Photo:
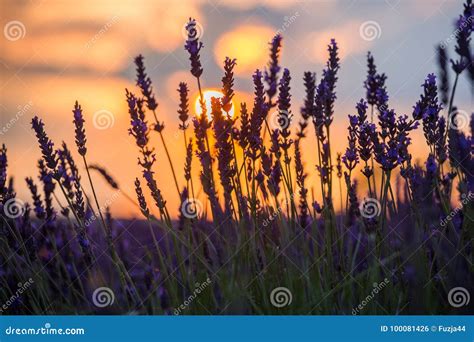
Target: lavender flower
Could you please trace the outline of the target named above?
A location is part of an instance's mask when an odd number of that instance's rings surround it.
[[[232,144],[231,132],[233,123],[232,119],[223,117],[220,100],[212,97],[211,102],[214,134],[216,141],[215,145],[217,152],[218,168],[221,184],[224,190],[224,196],[227,215],[231,214],[232,204],[233,178],[236,172],[233,163],[234,158]]]
[[[357,113],[358,127],[356,133],[358,144],[357,152],[358,152],[360,159],[364,161],[365,165],[362,172],[368,179],[373,173],[372,168],[368,165],[368,161],[371,159],[373,151],[373,144],[371,138],[376,129],[374,124],[369,123],[367,120],[367,103],[362,99],[356,104]]]
[[[146,75],[145,67],[143,62],[144,58],[141,54],[135,58],[136,71],[137,77],[136,84],[141,90],[143,96],[146,100],[148,109],[154,111],[158,106],[155,97],[153,93],[152,84],[150,77]]]
[[[84,197],[82,189],[80,182],[80,178],[76,177],[74,180],[75,192],[75,200],[73,204],[76,214],[80,220],[80,221],[84,221],[86,215],[86,211],[85,206]]]
[[[65,171],[63,175],[63,180],[62,185],[67,181],[72,182],[74,187],[74,200],[72,201],[75,212],[78,217],[83,222],[86,216],[86,212],[84,200],[84,195],[82,189],[81,183],[81,178],[77,167],[70,151],[64,142],[61,149],[60,154],[67,164],[70,174],[68,175]]]
[[[333,109],[334,103],[336,99],[335,87],[337,80],[337,73],[340,67],[339,62],[338,51],[338,47],[336,41],[332,38],[328,48],[329,54],[329,58],[327,62],[327,68],[323,72],[323,79],[327,86],[325,95],[323,99],[324,103],[324,107],[325,117],[324,122],[326,126],[329,126],[332,121]]]
[[[346,185],[348,189],[349,206],[348,211],[348,216],[346,224],[351,225],[354,223],[356,217],[360,216],[359,201],[358,203],[357,192],[357,187],[358,183],[355,179],[351,184],[351,181],[349,176],[346,172],[345,177]]]
[[[267,181],[267,184],[270,191],[272,195],[276,197],[280,192],[280,187],[281,179],[282,175],[281,164],[278,160],[276,160],[271,170],[270,175]]]
[[[56,152],[54,152],[54,145],[47,135],[44,129],[44,124],[36,115],[32,120],[32,127],[36,134],[41,151],[44,159],[48,168],[53,171],[55,170],[58,162]]]
[[[471,80],[474,80],[474,73],[473,58],[471,54],[470,47],[470,37],[473,31],[474,31],[472,18],[474,14],[474,6],[471,0],[467,0],[464,5],[464,9],[463,13],[455,23],[456,30],[456,43],[455,50],[459,57],[459,59],[455,61],[451,60],[453,69],[456,74],[460,74],[467,68],[469,71]]]
[[[446,136],[446,120],[443,116],[438,119],[438,125],[437,130],[438,138],[435,144],[435,151],[437,160],[440,165],[442,165],[447,158],[447,154],[444,137]]]
[[[276,95],[277,89],[277,82],[278,74],[281,68],[279,65],[279,56],[281,47],[282,37],[280,34],[275,35],[270,44],[270,60],[268,63],[268,70],[265,70],[265,81],[267,85],[267,94],[269,103],[269,107],[273,107],[272,98]]]
[[[119,186],[116,180],[108,173],[106,169],[96,164],[91,164],[93,165],[89,165],[89,169],[94,170],[100,173],[102,176],[111,187],[115,189],[119,189]]]
[[[152,197],[154,200],[156,205],[160,211],[163,216],[165,214],[165,210],[166,202],[163,197],[160,190],[154,177],[154,172],[149,169],[144,168],[143,172],[143,176],[147,183],[147,185],[150,190]]]
[[[8,167],[7,150],[5,144],[2,144],[2,148],[0,150],[0,197],[2,201],[4,201],[8,200],[7,196],[8,190],[6,186],[7,178],[7,165]]]
[[[196,153],[200,161],[202,168],[200,175],[200,178],[203,188],[209,199],[215,215],[218,215],[218,202],[213,178],[212,165],[212,157],[206,146],[207,131],[209,127],[209,123],[206,115],[203,114],[199,117],[193,119],[195,138],[196,136],[196,144],[197,148]]]
[[[355,168],[358,163],[359,159],[356,146],[357,138],[358,120],[356,116],[349,115],[350,124],[348,128],[349,133],[348,138],[348,146],[345,153],[342,158],[342,161],[350,172]]]
[[[296,139],[295,144],[295,158],[296,180],[297,184],[299,188],[299,194],[300,198],[299,202],[300,216],[300,224],[304,229],[309,223],[309,211],[307,199],[307,195],[308,191],[305,185],[305,180],[307,175],[304,171],[304,167],[302,162],[300,144],[300,139]]]
[[[386,75],[377,73],[377,71],[373,56],[369,51],[367,57],[367,65],[368,69],[367,78],[364,83],[364,86],[366,90],[366,97],[368,104],[372,105],[376,105],[379,110],[388,108],[388,96],[386,92],[385,83],[386,79]]]
[[[260,135],[263,122],[264,122],[267,115],[268,109],[266,104],[264,87],[262,81],[262,76],[261,72],[257,69],[253,76],[254,88],[254,106],[250,118],[250,124],[249,145],[250,149],[247,154],[253,159],[257,159],[263,143],[262,139]]]
[[[323,70],[322,77],[316,91],[313,122],[316,135],[322,143],[325,139],[325,135],[323,130],[323,126],[329,127],[333,119],[333,110],[335,99],[336,101],[335,87],[337,79],[337,73],[340,67],[339,65],[338,48],[335,40],[331,38],[331,42],[328,46],[329,56],[325,69]]]
[[[426,170],[428,175],[431,179],[435,179],[437,171],[437,166],[434,155],[431,154],[430,153],[426,162]]]
[[[326,94],[328,93],[328,84],[323,78],[318,85],[316,89],[315,102],[313,120],[316,136],[320,141],[323,141],[325,137],[323,128],[324,124],[324,106]]]
[[[441,99],[442,103],[446,106],[448,105],[449,97],[450,84],[449,79],[449,75],[447,67],[448,59],[446,49],[440,45],[437,49],[438,55],[439,75],[440,79],[440,83],[439,87],[441,95]]]
[[[273,159],[273,154],[270,153],[266,153],[265,150],[262,154],[262,160],[261,158],[262,164],[263,174],[268,177],[270,177],[272,169]]]
[[[203,43],[199,41],[198,32],[196,26],[197,24],[195,19],[190,18],[186,26],[187,35],[187,39],[185,44],[185,48],[188,52],[190,56],[189,59],[191,63],[191,73],[194,77],[198,78],[203,74],[203,69],[200,61],[200,57],[199,53],[203,46]]]
[[[150,216],[150,212],[147,205],[141,186],[140,182],[138,178],[136,178],[135,181],[135,190],[140,208],[141,211],[143,215],[147,218]]]
[[[439,114],[442,108],[438,101],[436,78],[434,74],[429,74],[425,80],[423,85],[424,93],[420,96],[420,100],[415,104],[413,112],[413,117],[416,121],[422,119],[424,134],[428,144],[433,149],[437,141],[437,140],[442,138],[439,131]]]
[[[186,149],[186,156],[184,170],[184,176],[186,180],[186,181],[190,181],[191,177],[192,157],[193,147],[192,140],[190,139]]]
[[[52,204],[52,196],[54,192],[55,186],[52,173],[48,171],[43,159],[38,160],[38,167],[40,171],[40,179],[43,184],[44,198],[44,203],[46,215],[46,222],[52,222],[54,219],[56,214]]]
[[[365,161],[365,166],[362,172],[368,178],[373,174],[373,170],[368,164],[368,162],[371,158],[373,154],[373,143],[371,138],[375,133],[376,129],[375,125],[367,122],[359,126],[358,139],[358,152],[361,160]]]
[[[34,209],[36,217],[39,219],[44,219],[46,213],[41,200],[41,196],[38,194],[38,190],[36,185],[31,177],[27,177],[26,180],[27,185],[31,193],[33,200]]]
[[[305,137],[305,130],[307,126],[307,122],[309,118],[312,118],[315,114],[315,105],[316,83],[316,74],[311,72],[305,72],[304,74],[305,96],[304,105],[301,109],[301,113],[303,120],[299,122],[300,130],[296,135],[301,138]]]
[[[279,85],[278,110],[279,110],[278,117],[278,121],[280,125],[280,134],[282,137],[281,147],[287,155],[287,151],[293,142],[290,138],[291,132],[289,128],[291,124],[292,117],[291,108],[290,110],[291,104],[290,83],[291,77],[288,69],[285,68],[281,79]]]
[[[139,103],[135,95],[130,92],[126,89],[126,94],[129,111],[132,126],[129,130],[129,134],[136,138],[137,147],[144,148],[148,143],[148,128],[144,116],[139,113],[138,108],[140,108]]]
[[[408,150],[408,146],[411,144],[411,140],[408,135],[410,131],[417,129],[419,123],[416,121],[408,121],[408,117],[406,115],[402,115],[398,117],[396,127],[397,125],[397,136],[393,139],[397,142],[398,154],[398,161],[400,164],[409,161],[410,157]]]
[[[321,165],[316,166],[321,178],[321,181],[326,184],[329,182],[329,176],[330,172],[332,172],[331,166],[329,163],[330,159],[329,150],[329,143],[326,142],[322,144],[321,153]]]
[[[180,82],[178,90],[180,97],[179,110],[178,108],[179,119],[181,122],[179,125],[179,129],[184,130],[186,130],[188,126],[187,122],[189,118],[189,99],[188,94],[189,92],[187,84],[183,82]]]
[[[407,134],[418,127],[418,122],[414,120],[407,121],[408,118],[405,114],[397,118],[394,110],[384,110],[379,116],[379,123],[381,127],[381,132],[377,132],[373,131],[371,139],[373,144],[373,149],[376,161],[381,165],[383,170],[391,170],[409,159],[408,147],[411,141]]]
[[[58,149],[57,152],[59,157],[59,161],[57,171],[60,183],[64,189],[69,200],[74,200],[74,195],[73,186],[74,178],[68,171],[68,166],[67,155],[68,151],[66,146],[63,141],[63,149]]]
[[[470,176],[471,179],[467,179],[472,181],[471,171],[473,166],[472,150],[473,142],[473,137],[467,137],[464,132],[457,129],[451,128],[448,132],[448,147],[449,157],[450,163],[452,168],[456,169],[460,169],[465,175]]]
[[[241,103],[240,116],[240,122],[239,141],[239,145],[243,148],[241,149],[245,150],[249,143],[250,135],[250,120],[249,115],[247,109],[246,103]]]
[[[336,158],[336,164],[337,176],[338,178],[342,178],[342,155],[341,153],[337,153]]]
[[[270,152],[278,159],[280,159],[281,155],[281,151],[280,150],[281,146],[280,137],[280,131],[277,129],[276,129],[271,132],[270,133],[270,137],[271,143]]]
[[[184,211],[180,208],[178,216],[178,230],[182,231],[185,227],[187,221],[189,221],[189,215],[184,215]],[[189,200],[189,192],[187,187],[185,186],[180,194],[180,200],[181,206]]]
[[[234,75],[233,70],[236,64],[236,59],[231,59],[227,56],[224,63],[225,76],[222,79],[222,85],[223,83],[222,90],[223,96],[221,102],[222,110],[228,114],[232,107],[232,99],[234,95],[233,87],[234,85]]]
[[[152,169],[153,165],[156,160],[156,157],[153,149],[148,149],[148,136],[149,130],[142,110],[141,109],[141,102],[133,94],[126,90],[127,100],[132,127],[129,130],[129,134],[135,138],[137,146],[139,147],[142,157],[138,159],[138,163],[143,169],[143,175],[151,192],[153,198],[162,215],[165,215],[165,205],[166,203],[162,196],[161,192],[158,187]]]
[[[73,122],[75,126],[75,139],[78,150],[78,152],[81,156],[85,156],[87,151],[86,144],[86,138],[84,126],[84,120],[81,107],[76,100],[73,112],[74,116],[74,118]]]

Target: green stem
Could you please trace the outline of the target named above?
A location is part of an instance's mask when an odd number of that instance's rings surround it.
[[[162,133],[161,131],[159,132],[161,140],[167,156],[171,169],[175,185],[179,196],[181,195],[180,190],[177,179],[173,164],[164,138]]]

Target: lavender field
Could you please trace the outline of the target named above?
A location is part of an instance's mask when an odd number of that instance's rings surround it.
[[[338,84],[346,82],[339,74],[344,65],[339,54],[342,48],[336,39],[328,40],[324,70],[308,70],[300,80],[281,61],[281,50],[286,42],[284,31],[268,37],[268,63],[247,76],[253,83],[253,102],[234,103],[238,89],[234,77],[240,61],[229,56],[224,59],[219,96],[208,98],[202,85],[207,76],[202,59],[206,42],[200,35],[201,25],[191,17],[184,27],[186,52],[191,81],[177,84],[174,128],[164,124],[163,113],[143,55],[135,57],[136,85],[123,90],[122,100],[128,107],[129,128],[122,135],[133,144],[140,172],[125,185],[115,178],[130,167],[124,159],[121,169],[106,167],[100,158],[90,157],[96,146],[88,140],[86,108],[78,101],[61,110],[71,117],[70,133],[61,140],[51,139],[51,121],[36,112],[29,125],[42,159],[31,162],[28,179],[18,179],[9,169],[9,140],[4,141],[0,153],[0,309],[1,315],[65,314],[190,315],[433,315],[473,314],[474,274],[474,161],[473,157],[474,107],[458,109],[457,90],[467,84],[474,99],[474,55],[471,38],[474,27],[474,3],[470,0],[458,5],[450,39],[454,51],[447,49],[446,42],[432,42],[437,52],[432,72],[419,81],[419,93],[410,113],[398,112],[386,84],[390,77],[377,65],[377,55],[366,52],[365,78],[359,82],[365,94],[348,113],[335,112]],[[135,220],[112,214],[113,196],[123,196],[142,216]],[[412,135],[422,131],[427,159],[414,158]],[[334,117],[344,117],[348,129],[343,137],[334,130]],[[292,92],[297,84],[304,89],[303,107],[296,106]],[[97,182],[106,182],[112,198],[106,201],[97,190]],[[17,185],[25,181],[31,197],[17,196]],[[176,146],[186,152],[184,165],[175,159]],[[191,93],[197,91],[199,114],[194,111]],[[160,173],[171,172],[171,182],[159,182]],[[176,139],[167,139],[166,130],[179,130]],[[335,141],[347,141],[345,149],[337,150]],[[172,188],[174,201],[162,190]],[[316,165],[305,162],[309,155],[316,159]],[[310,135],[315,143],[304,145]]]

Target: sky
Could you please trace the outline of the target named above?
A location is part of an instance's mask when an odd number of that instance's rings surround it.
[[[283,35],[282,65],[291,71],[295,130],[304,93],[302,77],[305,71],[315,71],[318,79],[327,57],[326,47],[331,38],[335,38],[340,48],[341,59],[332,143],[335,151],[343,152],[346,144],[347,115],[354,112],[355,103],[364,95],[363,83],[366,72],[366,53],[372,51],[379,70],[386,73],[390,103],[397,113],[411,115],[411,109],[419,97],[423,81],[427,74],[437,72],[435,46],[441,42],[446,45],[448,53],[453,54],[453,22],[462,9],[462,0],[392,0],[314,1],[188,0],[179,1],[147,0],[84,0],[79,2],[40,0],[21,1],[0,0],[0,24],[4,31],[0,39],[0,143],[7,144],[9,160],[9,174],[14,176],[19,199],[31,201],[23,178],[37,175],[36,165],[40,154],[30,123],[33,116],[38,114],[44,121],[48,133],[57,146],[64,140],[72,147],[74,143],[72,116],[73,105],[76,100],[82,105],[86,121],[89,162],[104,165],[118,181],[124,192],[133,197],[133,181],[141,172],[136,164],[138,153],[132,137],[127,134],[129,122],[125,98],[125,87],[136,92],[133,58],[142,53],[159,102],[158,115],[165,124],[164,136],[170,148],[178,179],[183,179],[184,149],[177,118],[178,94],[176,90],[180,81],[189,83],[193,105],[197,95],[196,83],[189,72],[188,56],[184,50],[184,25],[189,17],[196,18],[204,46],[201,54],[204,70],[203,89],[220,89],[223,63],[226,56],[237,58],[235,103],[237,110],[241,102],[253,103],[251,75],[256,68],[264,69],[268,56],[268,43],[277,32]],[[172,213],[176,214],[179,204],[169,166],[158,136],[152,135],[152,143],[156,148],[158,161],[156,165],[157,180]],[[109,204],[115,216],[128,217],[137,215],[137,210],[123,195],[117,196],[101,179],[96,177],[100,202]],[[459,108],[468,111],[472,110],[472,100],[466,80],[461,80],[456,100]],[[308,138],[302,148],[307,171],[315,175],[314,139]],[[422,160],[428,152],[419,131],[414,136],[413,154]]]

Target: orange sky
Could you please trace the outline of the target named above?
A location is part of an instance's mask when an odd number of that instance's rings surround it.
[[[342,1],[264,1],[257,4],[253,1],[136,1],[88,0],[72,6],[67,1],[55,0],[21,2],[2,0],[1,21],[4,32],[0,44],[2,54],[0,61],[1,78],[0,95],[1,126],[8,127],[0,138],[9,150],[9,173],[15,177],[19,198],[30,201],[23,178],[36,174],[35,164],[40,154],[29,123],[35,114],[43,118],[48,132],[57,146],[64,140],[73,148],[72,108],[75,100],[80,102],[85,113],[89,162],[104,165],[118,181],[125,191],[133,197],[133,179],[141,173],[136,163],[137,151],[132,138],[127,133],[129,122],[125,99],[125,87],[137,91],[134,82],[133,58],[141,52],[153,81],[159,105],[158,114],[166,127],[164,132],[179,180],[183,180],[184,148],[176,114],[178,97],[176,90],[180,81],[188,82],[194,100],[198,96],[195,81],[189,73],[187,57],[183,50],[183,25],[189,16],[197,17],[201,27],[205,46],[202,57],[205,73],[203,83],[205,88],[219,89],[222,75],[221,63],[226,56],[237,58],[235,103],[246,102],[251,107],[251,73],[257,68],[264,68],[267,58],[267,43],[277,31],[284,35],[282,63],[292,71],[293,106],[295,130],[303,97],[302,75],[305,70],[315,71],[319,75],[326,57],[325,45],[331,37],[336,37],[341,47],[342,67],[339,83],[332,142],[334,151],[344,152],[346,142],[347,114],[352,113],[355,102],[363,95],[362,83],[365,73],[365,53],[369,49],[373,50],[380,68],[388,73],[391,103],[399,113],[411,114],[411,107],[418,98],[423,80],[427,73],[436,71],[432,46],[451,34],[452,19],[460,9],[457,1],[432,1],[429,14],[419,2],[403,1],[391,7],[364,1],[352,8]],[[157,152],[156,175],[171,212],[176,215],[179,205],[169,166],[158,138],[152,133],[152,142]],[[307,181],[316,188],[314,142],[310,126],[310,136],[303,145],[303,157],[310,177]],[[360,39],[359,27],[369,19],[381,23],[380,37],[372,41]],[[137,210],[122,196],[113,199],[112,210],[116,216],[127,217],[138,215]],[[411,151],[416,156],[424,157],[427,153],[421,133],[417,131]],[[104,203],[114,194],[99,177],[95,176],[100,200]],[[459,108],[473,108],[467,91],[460,85]],[[17,34],[7,36],[5,27],[13,22],[19,22]],[[200,169],[197,161],[193,166],[195,173]]]

